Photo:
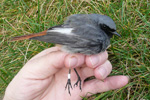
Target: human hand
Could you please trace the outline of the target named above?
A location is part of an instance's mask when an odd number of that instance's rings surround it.
[[[115,76],[107,77],[110,73],[112,69],[112,67],[111,63],[107,60],[108,56],[107,52],[104,52],[100,54],[89,56],[85,56],[81,54],[68,54],[61,51],[60,51],[58,47],[54,47],[45,50],[30,59],[18,73],[10,83],[7,88],[5,92],[4,100],[82,100],[81,95],[82,97],[86,96],[90,96],[92,92],[93,94],[97,93],[111,90],[123,87],[125,85],[128,83],[128,77],[124,76]],[[67,81],[68,69],[71,68],[76,68],[81,78],[82,82],[82,91],[80,91],[79,87],[74,87],[73,90],[71,88],[71,97],[68,93],[68,90],[65,90],[65,86]],[[77,79],[76,75],[74,71],[72,71],[71,74],[71,83],[73,84],[75,83]],[[84,82],[85,79],[90,76],[94,76],[97,78]]]

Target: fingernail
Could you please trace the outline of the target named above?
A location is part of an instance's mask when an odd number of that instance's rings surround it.
[[[130,76],[126,76],[128,79],[129,82],[131,78],[130,77]]]
[[[71,56],[73,57],[70,57],[69,62],[69,67],[72,68],[70,67],[75,67],[77,63],[77,58],[75,56]]]
[[[102,68],[99,68],[99,72],[102,77],[102,79],[104,79],[107,73],[107,71],[104,67],[100,67]]]
[[[94,56],[90,56],[89,58],[93,67],[96,67],[97,63],[98,65],[99,60],[99,56],[97,55],[92,55]]]

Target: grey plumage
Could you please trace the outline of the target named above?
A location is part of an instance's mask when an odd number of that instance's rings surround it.
[[[111,38],[113,34],[119,35],[120,34],[116,33],[116,26],[113,20],[109,17],[105,15],[95,14],[76,14],[68,17],[66,21],[65,21],[63,25],[56,26],[48,29],[47,34],[43,36],[36,37],[30,38],[46,42],[57,44],[61,44],[62,46],[62,50],[71,53],[80,53],[88,55],[95,54],[105,51],[108,46],[109,46],[110,42],[110,38]]]

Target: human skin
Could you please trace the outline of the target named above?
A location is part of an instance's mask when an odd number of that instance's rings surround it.
[[[103,92],[120,88],[126,85],[127,84],[129,79],[128,76],[119,75],[117,76],[113,76],[107,77],[110,73],[112,71],[112,67],[111,63],[106,59],[108,59],[108,55],[106,51],[102,53],[95,55],[87,56],[80,54],[70,54],[63,52],[57,47],[53,47],[48,49],[47,49],[36,55],[27,62],[13,79],[9,84],[5,91],[4,100],[82,100],[81,96],[82,97],[86,96],[90,96],[97,93]],[[65,86],[67,81],[68,69],[70,68],[76,68],[82,80],[82,91],[80,91],[79,87],[74,87],[74,85],[72,90],[71,88],[71,97],[68,93],[68,89],[65,90]],[[71,74],[71,81],[72,85],[77,81],[77,77],[74,71],[72,69]],[[87,81],[83,81],[87,78],[91,76],[95,76],[97,78]]]

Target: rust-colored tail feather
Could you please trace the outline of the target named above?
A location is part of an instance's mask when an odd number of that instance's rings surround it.
[[[29,39],[33,37],[42,36],[47,34],[47,30],[43,31],[38,33],[32,34],[21,36],[15,37],[10,40],[12,41],[16,41],[20,40]]]

